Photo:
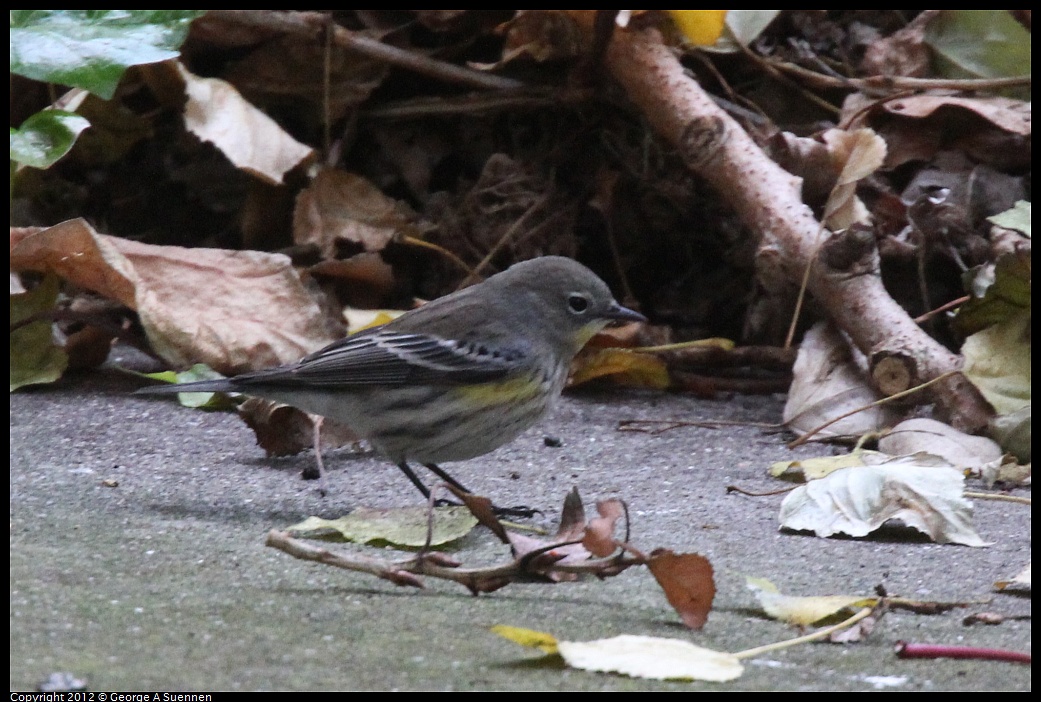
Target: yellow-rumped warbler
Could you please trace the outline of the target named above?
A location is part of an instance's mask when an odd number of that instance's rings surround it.
[[[273,400],[343,422],[396,464],[427,498],[430,492],[409,466],[410,460],[422,463],[441,478],[467,491],[436,464],[481,456],[510,441],[542,418],[562,391],[572,358],[591,337],[613,320],[644,321],[643,315],[617,304],[606,284],[585,266],[563,257],[544,257],[519,263],[479,284],[435,300],[380,327],[365,330],[334,343],[292,364],[230,378],[146,388],[137,392],[156,393],[233,391]]]

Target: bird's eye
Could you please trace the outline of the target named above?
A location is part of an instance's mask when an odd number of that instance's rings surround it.
[[[581,294],[573,293],[568,298],[568,306],[571,311],[575,313],[581,313],[586,311],[589,306],[589,300]]]

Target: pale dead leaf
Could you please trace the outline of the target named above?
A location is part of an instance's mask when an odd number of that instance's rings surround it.
[[[989,488],[1000,482],[1006,487],[1013,486],[1030,486],[1032,479],[1032,463],[1021,464],[1017,462],[1017,458],[1012,454],[1004,454],[1000,459],[984,464],[969,472],[969,476],[978,478]]]
[[[864,640],[872,634],[879,622],[880,614],[876,612],[860,620],[853,625],[833,632],[829,635],[828,640],[832,643],[848,644],[853,643],[857,643]]]
[[[756,596],[765,613],[772,618],[798,626],[808,626],[851,609],[875,605],[878,601],[878,597],[832,595],[804,597],[785,595],[768,579],[746,576],[746,585]]]
[[[987,546],[972,527],[972,505],[963,495],[963,473],[953,468],[915,465],[906,459],[899,463],[841,469],[822,479],[813,481],[792,491],[783,501],[780,512],[780,526],[785,529],[814,531],[818,536],[825,537],[840,533],[861,538],[890,520],[897,520],[928,535],[938,543],[956,543],[973,546]],[[926,457],[930,462],[938,459]]]
[[[1011,589],[1031,589],[1031,570],[1032,564],[1028,564],[1025,569],[1016,575],[1013,579],[1005,581],[999,581],[995,583],[995,588],[1000,590]]]
[[[213,143],[234,165],[272,184],[281,184],[285,174],[306,159],[314,156],[314,150],[292,138],[273,120],[245,99],[231,84],[219,79],[195,76],[178,63],[179,73],[184,81],[187,100],[184,109],[185,127],[202,140]]]
[[[96,233],[84,220],[71,220],[19,240],[11,249],[11,268],[17,270],[51,271],[71,282],[115,300],[137,311],[154,351],[175,368],[202,362],[226,376],[292,362],[332,341],[335,337],[316,295],[304,284],[286,256],[259,252],[154,246]]]
[[[964,110],[974,113],[1002,130],[1024,136],[1030,136],[1032,132],[1031,103],[1019,100],[1001,97],[964,97],[952,95],[934,95],[922,94],[902,97],[898,100],[878,101],[878,108],[892,114],[920,118],[933,116],[938,110],[953,108]]]
[[[829,129],[822,134],[821,138],[828,147],[834,161],[842,166],[837,181],[837,185],[848,185],[857,183],[873,173],[881,167],[884,161],[886,150],[885,142],[871,129],[863,128],[850,131],[839,129]]]
[[[946,424],[929,418],[914,418],[898,424],[879,440],[879,450],[894,456],[925,452],[942,457],[957,468],[978,469],[983,465],[1001,458],[1002,452],[997,443],[985,437],[975,436],[961,432]]]
[[[1016,457],[1019,461],[1028,465],[1025,477],[1029,478],[1029,465],[1032,459],[1031,424],[1031,405],[1027,405],[1006,415],[1000,415],[992,418],[989,424],[989,434],[1000,444],[1003,449]]]
[[[867,381],[866,360],[860,352],[852,347],[834,326],[826,322],[819,322],[806,333],[800,347],[793,369],[793,379],[783,413],[783,421],[789,429],[801,435],[848,411],[868,405],[881,398]],[[870,408],[847,417],[821,431],[821,437],[858,436],[894,423],[892,411],[882,406]]]
[[[884,161],[886,149],[885,141],[870,129],[858,129],[850,131],[839,129],[829,129],[822,136],[834,161],[842,166],[835,186],[825,206],[823,221],[831,230],[843,230],[855,223],[870,223],[870,213],[855,194],[857,183],[878,169]]]
[[[743,671],[740,661],[731,654],[703,648],[684,640],[643,636],[622,635],[613,638],[583,642],[557,641],[558,651],[569,666],[589,671],[618,673],[632,677],[661,680],[697,680],[715,682],[725,682],[739,678]]]

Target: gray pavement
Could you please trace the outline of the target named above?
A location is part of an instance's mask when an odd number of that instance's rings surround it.
[[[11,690],[30,690],[53,671],[67,671],[87,680],[91,690],[963,690],[1030,690],[1032,673],[1027,665],[967,660],[898,661],[891,649],[897,639],[1030,650],[1030,597],[992,593],[993,581],[1010,578],[1030,561],[1030,507],[1000,502],[976,502],[976,528],[993,547],[940,546],[904,535],[863,540],[825,539],[777,532],[778,497],[755,498],[725,493],[727,484],[768,491],[781,485],[764,474],[770,462],[791,457],[783,435],[748,426],[676,429],[657,436],[616,431],[619,419],[724,419],[771,423],[779,420],[783,397],[737,397],[710,401],[653,392],[571,393],[542,425],[489,456],[448,466],[459,481],[503,504],[527,504],[547,510],[533,522],[551,527],[564,494],[577,484],[590,512],[595,498],[619,496],[630,504],[636,546],[701,552],[715,564],[718,592],[714,610],[703,632],[685,631],[648,572],[636,568],[612,580],[559,585],[519,584],[476,598],[452,583],[430,581],[424,590],[401,588],[374,578],[299,561],[263,546],[264,534],[312,515],[337,516],[356,506],[386,507],[418,504],[418,495],[392,465],[373,455],[340,450],[327,454],[331,494],[324,498],[299,475],[312,456],[267,460],[237,416],[180,409],[175,403],[129,395],[141,382],[107,370],[11,395],[10,564]],[[788,595],[872,593],[880,583],[893,595],[939,600],[993,600],[937,616],[891,612],[868,641],[854,645],[808,644],[748,661],[743,677],[727,685],[639,680],[538,664],[539,655],[487,632],[498,623],[543,630],[567,640],[589,640],[626,633],[682,638],[716,650],[736,651],[792,637],[799,632],[761,616],[743,582],[743,573],[770,578]],[[479,529],[451,550],[466,563],[490,563],[506,555],[488,533]],[[978,610],[1026,617],[994,626],[963,626],[962,617]],[[830,449],[810,445],[796,455],[818,455]],[[545,446],[544,433],[560,437],[561,447]]]

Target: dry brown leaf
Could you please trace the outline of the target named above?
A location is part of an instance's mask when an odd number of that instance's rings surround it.
[[[200,361],[227,376],[291,362],[331,342],[336,336],[315,295],[304,284],[286,256],[268,253],[149,245],[96,233],[84,220],[71,220],[17,240],[12,236],[11,263],[12,270],[52,271],[64,279],[115,300],[137,311],[154,351],[174,367],[185,367]]]
[[[521,13],[514,19],[502,26],[506,39],[501,60],[495,64],[479,66],[488,69],[500,66],[521,56],[529,56],[538,62],[575,57],[583,51],[583,33],[569,14],[558,10],[530,10]]]
[[[536,556],[528,569],[533,572],[538,572],[543,564],[547,567],[556,563],[577,563],[588,560],[592,554],[580,543],[567,543],[581,540],[585,532],[586,524],[584,508],[576,488],[572,490],[565,499],[558,531],[554,536],[547,539],[532,537],[512,531],[506,532],[515,557],[519,559],[557,544],[567,544],[555,547]],[[546,576],[554,582],[577,580],[579,576],[575,574],[552,572]]]
[[[1004,131],[1024,136],[1031,135],[1031,105],[1022,101],[1004,97],[972,98],[949,95],[915,95],[880,103],[879,108],[892,114],[920,118],[932,117],[941,108],[954,108],[971,112]]]
[[[327,169],[319,173],[309,187],[302,191],[298,197],[293,218],[293,239],[296,244],[316,244],[325,259],[340,258],[344,244],[369,252],[381,251],[393,238],[404,235],[419,237],[423,230],[415,224],[415,214],[405,205],[385,195],[362,176],[343,171]]]
[[[698,554],[678,554],[666,549],[658,549],[652,552],[647,565],[663,590],[669,603],[680,615],[682,620],[687,627],[694,630],[700,630],[706,622],[714,600],[715,590],[712,565],[706,558]]]
[[[250,396],[239,408],[239,413],[245,423],[254,431],[258,445],[263,448],[268,456],[284,456],[297,454],[304,450],[314,448],[314,416],[288,405]],[[359,438],[349,427],[326,417],[322,423],[320,434],[321,448],[336,448],[358,442]]]
[[[307,271],[318,280],[335,284],[339,299],[349,307],[361,308],[366,312],[384,305],[397,289],[398,282],[395,278],[392,267],[382,259],[379,253],[364,252],[346,259],[323,260],[310,267]],[[387,316],[386,322],[395,317],[404,311],[395,311],[394,315]],[[348,324],[348,328],[353,332],[359,330],[356,326]],[[345,308],[344,314],[346,320],[348,312]]]
[[[309,102],[317,109],[319,105],[328,121],[335,122],[366,100],[385,78],[390,67],[386,62],[373,59],[332,42],[316,41],[311,37],[283,36],[269,38],[226,71],[223,77],[249,98],[261,104],[270,101],[292,100],[294,104]]]
[[[870,123],[884,139],[888,147],[885,168],[892,169],[913,161],[932,161],[941,150],[954,149],[965,153],[977,164],[982,163],[1004,171],[1028,167],[1030,156],[1031,114],[1030,103],[1002,97],[976,98],[947,95],[916,95],[881,101],[854,92],[844,102],[842,122]]]
[[[456,496],[478,521],[482,525],[491,530],[502,543],[507,544],[512,543],[512,532],[507,532],[495,514],[493,502],[487,497],[462,491],[449,484],[445,484],[446,488]]]
[[[939,10],[925,10],[906,26],[890,35],[868,43],[860,66],[862,73],[887,76],[925,77],[931,68],[932,52],[925,43],[925,30],[930,20],[938,14]]]

